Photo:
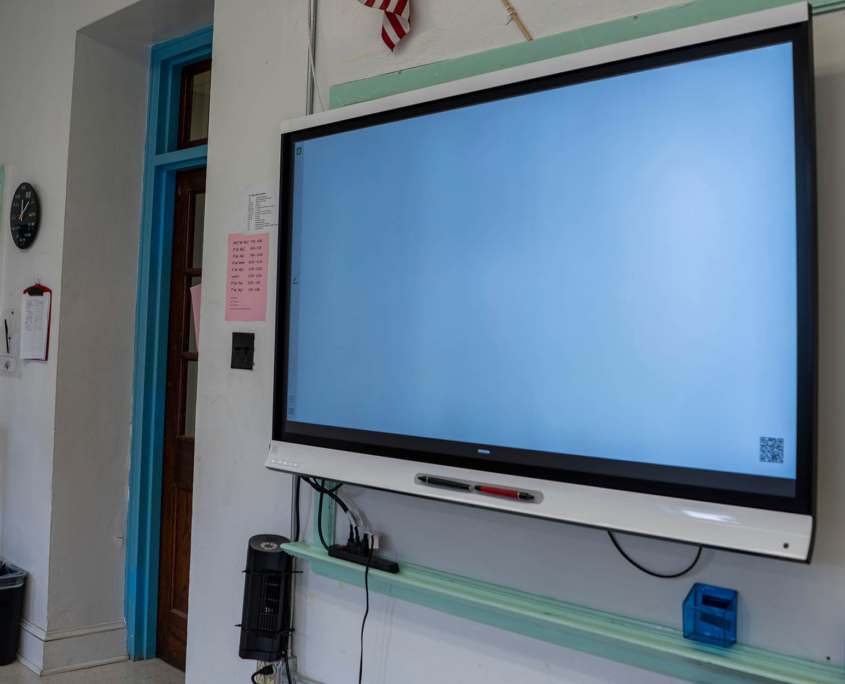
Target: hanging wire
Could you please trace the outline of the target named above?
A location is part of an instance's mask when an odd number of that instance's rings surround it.
[[[685,569],[677,573],[665,574],[654,572],[644,567],[632,559],[622,548],[615,537],[612,531],[607,530],[609,536],[613,544],[620,554],[632,565],[641,571],[656,578],[667,579],[677,578],[685,575],[691,571],[698,563],[702,553],[703,547],[699,546],[697,554],[691,564]]]
[[[310,8],[309,29],[307,33],[309,64],[313,85],[313,89],[316,93],[321,107],[321,111],[325,111],[325,107],[322,100],[317,78],[315,64],[315,48],[314,44],[316,40],[317,8],[316,0],[312,0]],[[309,115],[311,112],[312,104],[310,101],[307,105]]]

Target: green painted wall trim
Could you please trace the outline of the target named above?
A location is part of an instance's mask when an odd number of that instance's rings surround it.
[[[370,100],[464,78],[643,37],[794,3],[796,0],[693,0],[680,5],[615,20],[504,47],[334,86],[330,90],[330,109]],[[845,0],[815,0],[812,4],[814,13],[845,7]]]
[[[370,569],[369,590],[460,617],[641,668],[701,684],[744,684],[748,682],[761,682],[771,684],[845,684],[845,671],[831,665],[787,656],[744,645],[721,649],[685,640],[678,630],[551,599],[406,563],[400,563],[400,573],[395,575]],[[329,557],[321,546],[300,542],[284,546],[287,553],[309,561],[315,574],[363,588],[364,567]]]

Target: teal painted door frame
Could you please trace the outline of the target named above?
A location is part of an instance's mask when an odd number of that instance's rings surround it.
[[[129,495],[125,580],[125,615],[127,626],[129,655],[134,660],[155,658],[156,644],[165,384],[173,216],[176,172],[207,165],[207,146],[176,150],[182,67],[211,57],[212,31],[210,27],[154,47],[151,51],[150,94],[149,98],[135,325],[132,432],[130,450]]]

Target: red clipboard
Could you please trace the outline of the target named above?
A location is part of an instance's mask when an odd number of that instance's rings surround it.
[[[53,297],[51,289],[38,283],[23,290],[23,294],[28,294],[31,296],[37,296],[37,292],[40,291],[42,295],[45,293],[50,293],[50,305],[48,311],[47,342],[45,352],[45,357],[44,361],[47,361],[49,357],[49,346],[51,327],[51,321]]]

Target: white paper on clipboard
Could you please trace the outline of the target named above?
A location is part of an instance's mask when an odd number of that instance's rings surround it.
[[[50,305],[51,293],[45,292],[39,296],[34,296],[27,293],[23,293],[21,323],[21,340],[20,359],[46,360],[49,329]]]

